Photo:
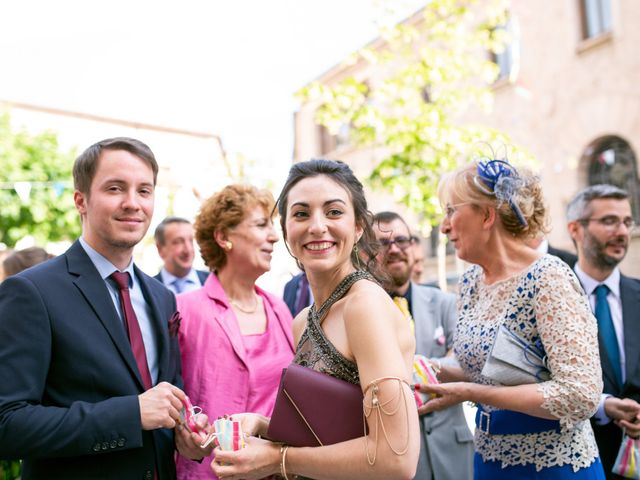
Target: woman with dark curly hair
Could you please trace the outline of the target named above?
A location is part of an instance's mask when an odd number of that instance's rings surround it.
[[[454,350],[461,368],[444,366],[439,379],[453,382],[422,386],[420,390],[439,396],[420,408],[422,413],[442,409],[464,400],[477,403],[474,474],[476,479],[528,478],[545,479],[604,479],[603,472],[589,419],[596,410],[602,389],[596,322],[577,278],[565,263],[555,256],[541,254],[527,245],[527,241],[546,231],[547,220],[540,179],[524,171],[519,172],[506,161],[486,159],[466,166],[444,177],[439,186],[440,200],[446,212],[441,228],[455,247],[458,257],[474,265],[465,272],[459,283],[458,320],[454,337]]]
[[[204,202],[194,224],[196,238],[203,258],[212,273],[201,289],[178,295],[177,303],[182,319],[179,331],[184,384],[184,389],[194,405],[198,405],[212,419],[234,412],[254,412],[264,415],[271,415],[282,369],[289,364],[293,356],[293,348],[291,328],[292,317],[283,301],[255,285],[256,280],[270,269],[273,247],[278,238],[271,218],[274,202],[272,195],[267,191],[244,185],[229,185]],[[178,479],[212,479],[209,462],[198,463],[180,458],[177,463]]]

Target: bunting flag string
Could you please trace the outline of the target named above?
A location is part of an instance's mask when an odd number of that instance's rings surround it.
[[[53,188],[57,198],[60,197],[65,189],[66,188],[72,188],[72,182],[68,181],[17,181],[13,182],[0,182],[0,189],[8,190],[15,190],[21,201],[26,202],[29,200],[31,192],[33,188]]]

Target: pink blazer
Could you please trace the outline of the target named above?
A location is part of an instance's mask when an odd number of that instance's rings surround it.
[[[220,415],[247,412],[247,401],[249,397],[249,369],[261,368],[255,362],[249,367],[239,327],[226,295],[216,275],[211,273],[203,288],[177,296],[177,306],[182,318],[179,330],[179,340],[181,352],[184,389],[194,404],[200,406],[213,422]],[[292,317],[285,303],[279,298],[256,287],[256,292],[262,297],[273,338],[279,338],[286,342],[292,356],[280,367],[285,367],[291,361],[295,349],[292,336]],[[178,478],[215,478],[209,467],[210,459],[205,459],[201,464],[178,458]],[[273,408],[272,404],[259,406],[254,413],[270,416]],[[273,386],[274,392],[278,386],[277,381]],[[272,361],[269,368],[273,368]]]

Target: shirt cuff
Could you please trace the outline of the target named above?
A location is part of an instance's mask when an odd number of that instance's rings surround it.
[[[604,404],[606,399],[614,395],[608,394],[601,394],[601,398],[599,403],[598,408],[594,416],[595,421],[597,425],[605,425],[611,422],[612,419],[607,416],[605,412]]]

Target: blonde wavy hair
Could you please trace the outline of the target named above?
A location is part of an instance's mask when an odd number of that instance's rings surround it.
[[[443,208],[447,203],[468,203],[480,208],[487,207],[494,208],[501,223],[506,231],[514,236],[525,239],[534,238],[549,231],[549,221],[540,178],[526,169],[516,170],[511,167],[519,179],[518,185],[510,199],[519,209],[526,224],[523,224],[509,202],[498,199],[496,195],[487,193],[485,188],[479,187],[478,160],[472,162],[444,175],[441,179],[438,186],[438,196],[440,203]],[[455,198],[455,202],[451,200]]]

